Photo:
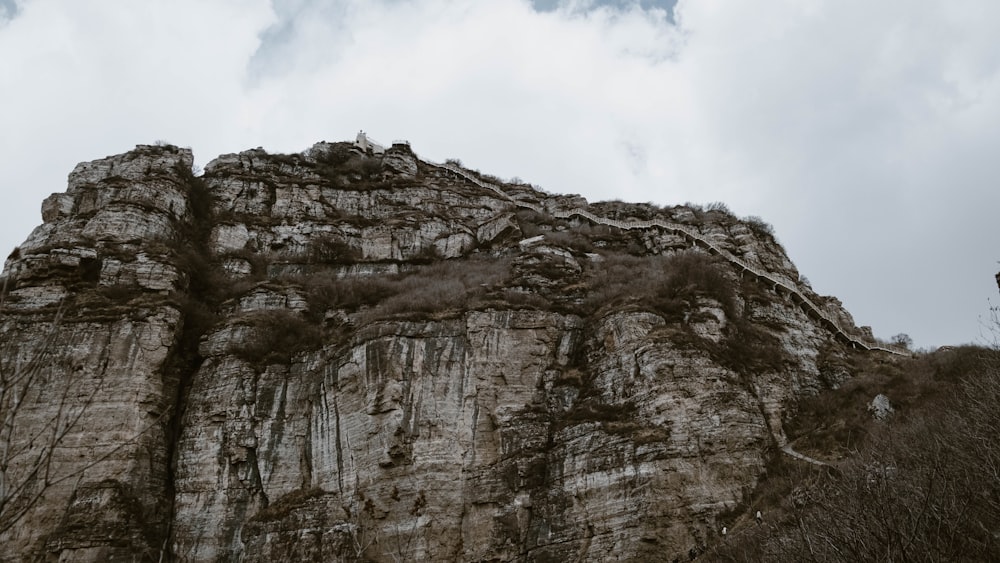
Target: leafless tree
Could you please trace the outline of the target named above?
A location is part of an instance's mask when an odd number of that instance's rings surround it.
[[[9,310],[6,280],[0,290],[0,536],[20,523],[54,485],[82,478],[87,470],[103,462],[122,448],[135,442],[151,428],[160,423],[166,411],[129,439],[94,451],[80,463],[67,464],[59,463],[60,450],[67,447],[72,436],[81,432],[81,422],[105,387],[105,377],[75,377],[65,364],[58,345],[66,308],[61,302],[46,315],[33,314],[24,317]]]
[[[0,458],[0,534],[9,530],[39,501],[46,488],[52,485],[55,479],[64,480],[70,476],[54,476],[52,472],[52,460],[55,449],[76,425],[98,387],[92,388],[88,397],[81,402],[73,385],[53,385],[53,366],[55,338],[65,310],[60,305],[48,322],[40,337],[27,342],[18,337],[16,321],[0,325]],[[48,398],[57,397],[54,406],[44,410],[36,408],[43,391]],[[0,312],[4,311],[7,299],[6,283],[0,293]]]
[[[772,526],[748,527],[743,535],[736,529],[725,543],[714,550],[708,560],[741,561],[750,553],[752,559],[775,561],[1000,561],[1000,440],[996,440],[996,429],[1000,424],[1000,362],[998,352],[984,349],[978,366],[957,383],[949,396],[922,407],[923,411],[882,426],[872,439],[836,472],[826,474],[810,483],[803,483],[796,501],[785,500],[783,519]]]

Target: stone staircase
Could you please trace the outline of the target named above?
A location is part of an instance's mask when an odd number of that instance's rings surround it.
[[[568,210],[558,210],[551,213],[554,218],[568,219],[576,216],[597,224],[609,226],[624,230],[646,230],[656,228],[671,232],[682,237],[694,246],[703,248],[710,253],[723,258],[738,268],[741,273],[753,275],[760,281],[771,286],[774,291],[790,298],[810,316],[815,318],[838,338],[856,348],[871,351],[879,351],[895,355],[906,356],[912,355],[910,351],[900,347],[896,347],[865,339],[844,329],[836,319],[817,305],[796,286],[774,275],[731,254],[714,243],[689,226],[657,219],[641,221],[623,221],[597,216],[581,207]],[[494,192],[504,199],[519,207],[543,213],[548,211],[537,205],[513,198],[498,185],[484,181],[458,166],[447,163],[437,163],[421,160],[425,164],[456,176],[480,187]]]

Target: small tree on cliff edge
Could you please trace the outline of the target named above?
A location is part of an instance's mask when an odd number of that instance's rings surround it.
[[[913,341],[911,337],[907,334],[903,333],[899,333],[891,338],[891,344],[902,347],[908,350],[912,349]]]

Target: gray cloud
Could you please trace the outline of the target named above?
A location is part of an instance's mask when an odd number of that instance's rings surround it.
[[[423,156],[439,160],[453,156],[487,172],[524,178],[551,191],[661,203],[725,201],[736,213],[758,215],[773,223],[792,258],[818,291],[839,296],[862,324],[870,324],[883,336],[908,331],[921,346],[975,340],[988,297],[995,295],[996,233],[990,214],[1000,207],[995,150],[1000,143],[1000,66],[993,22],[1000,21],[1000,5],[984,0],[941,3],[762,0],[753,3],[565,1],[558,6],[525,0],[368,0],[239,0],[86,6],[69,0],[31,0],[0,32],[0,106],[19,110],[0,113],[0,188],[7,199],[0,213],[0,243],[9,250],[39,221],[38,205],[47,193],[64,189],[65,175],[76,162],[119,152],[159,138],[193,146],[200,163],[218,154],[261,145],[273,151],[299,151],[319,139],[346,139],[362,128],[384,141],[408,137]]]
[[[18,3],[14,0],[0,0],[0,20],[7,20],[12,19],[18,15],[19,11]]]
[[[599,8],[626,9],[637,7],[644,10],[662,10],[671,23],[675,23],[674,12],[678,0],[593,0],[589,1],[557,0],[531,0],[531,4],[535,10],[542,12],[551,12],[561,8],[570,8],[578,6],[583,10]]]

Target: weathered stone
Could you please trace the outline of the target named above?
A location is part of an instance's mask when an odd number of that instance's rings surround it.
[[[888,397],[883,394],[877,394],[869,404],[868,407],[868,411],[875,420],[881,421],[885,421],[894,414],[894,410]]]
[[[507,234],[519,233],[520,230],[515,221],[513,213],[504,213],[479,225],[476,231],[476,237],[480,244],[485,244],[490,243]]]
[[[32,435],[62,413],[79,415],[51,457],[53,474],[61,479],[7,531],[0,531],[1,560],[145,560],[530,561],[674,560],[698,552],[755,485],[774,446],[784,446],[783,419],[797,399],[834,383],[819,365],[820,350],[841,348],[828,327],[767,286],[725,302],[695,291],[682,314],[670,315],[628,295],[606,295],[590,306],[587,269],[611,260],[558,242],[585,222],[578,218],[538,226],[550,234],[523,240],[511,199],[420,161],[402,145],[364,162],[344,144],[319,143],[301,155],[269,155],[260,148],[214,159],[199,180],[190,176],[190,150],[150,146],[76,167],[66,192],[45,199],[42,224],[5,264],[8,292],[0,314],[3,370],[42,352],[49,356],[46,384],[30,388],[13,443],[32,447]],[[734,255],[795,284],[800,277],[781,248],[736,220],[707,221],[685,207],[666,213]],[[692,248],[683,234],[661,229],[626,233],[603,227],[593,242],[607,253],[671,253]],[[588,205],[580,196],[551,196],[520,185],[501,188],[551,214]],[[748,323],[778,360],[744,365],[733,342]],[[431,278],[411,293],[391,294],[448,265],[473,281]],[[838,301],[814,296],[825,312],[848,327],[853,323]],[[644,220],[654,211],[640,205],[614,215]],[[20,457],[8,476],[24,480],[29,457]],[[527,273],[489,277],[483,264]],[[734,285],[741,272],[721,266]],[[381,310],[394,299],[412,307]]]
[[[73,211],[73,199],[67,194],[61,193],[57,193],[51,195],[43,201],[42,208],[42,218],[44,222],[50,223],[67,216]]]
[[[417,161],[413,154],[407,147],[401,146],[394,146],[386,151],[383,161],[385,166],[401,176],[407,178],[415,177],[418,171]]]

